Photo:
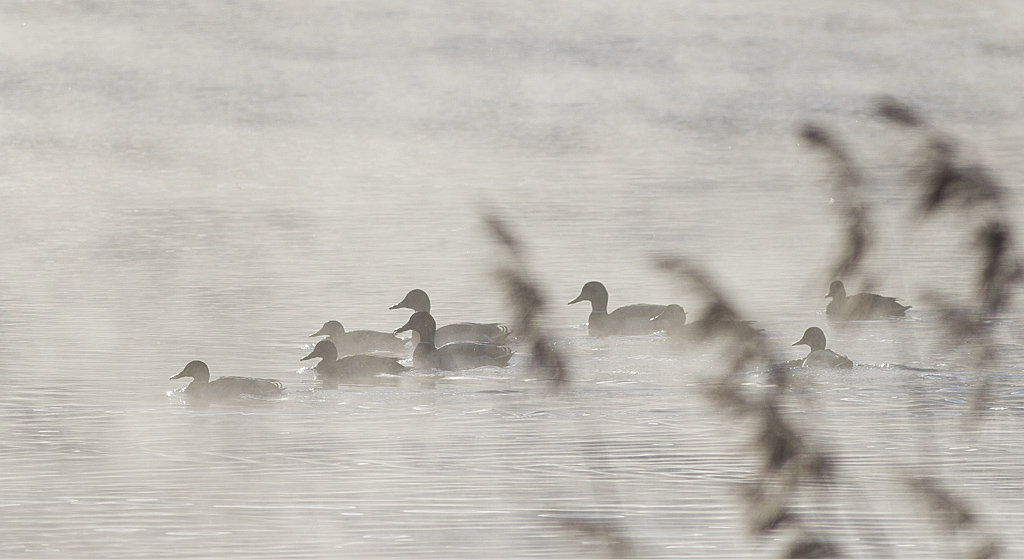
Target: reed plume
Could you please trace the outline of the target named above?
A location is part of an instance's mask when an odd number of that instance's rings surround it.
[[[764,332],[738,328],[740,316],[736,306],[719,287],[711,275],[691,260],[680,257],[661,257],[654,262],[658,268],[672,275],[684,288],[694,291],[709,302],[700,320],[706,323],[701,332],[702,339],[720,339],[733,349],[733,358],[708,394],[720,406],[737,416],[754,422],[756,433],[752,446],[760,457],[760,467],[752,483],[743,494],[748,506],[748,518],[752,531],[762,535],[787,535],[788,543],[785,558],[837,558],[843,555],[838,545],[814,527],[810,519],[797,513],[796,502],[808,487],[835,482],[833,459],[788,419],[782,410],[793,393],[788,389],[791,379],[786,366],[777,359]],[[773,381],[764,391],[751,391],[743,382],[745,374],[756,367],[765,370]]]
[[[543,325],[541,318],[547,303],[547,299],[529,271],[524,246],[503,220],[493,213],[488,213],[483,216],[484,225],[494,241],[503,248],[508,257],[508,263],[499,266],[494,275],[504,287],[507,301],[515,316],[513,331],[518,339],[531,347],[530,368],[542,378],[550,380],[552,389],[558,392],[565,388],[572,379],[567,360]],[[583,534],[589,539],[600,541],[607,556],[611,559],[629,559],[637,556],[633,543],[622,523],[614,519],[593,519],[580,517],[559,520],[561,529]],[[595,499],[607,501],[609,496],[594,495]],[[599,468],[587,468],[591,473]]]
[[[835,181],[833,187],[833,196],[840,204],[842,215],[845,221],[844,244],[837,261],[831,266],[830,277],[834,279],[843,279],[857,272],[872,242],[870,215],[870,208],[860,193],[861,175],[847,150],[835,136],[823,127],[815,124],[805,124],[800,131],[800,137],[812,147],[821,150],[826,154],[835,174]]]

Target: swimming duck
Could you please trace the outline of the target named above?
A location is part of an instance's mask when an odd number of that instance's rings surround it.
[[[367,330],[346,331],[341,323],[331,319],[323,325],[319,330],[309,337],[326,336],[334,345],[339,355],[348,355],[377,352],[377,351],[401,353],[406,351],[406,342],[392,333]]]
[[[853,367],[852,361],[846,357],[838,354],[826,348],[826,339],[822,330],[817,327],[809,327],[805,332],[802,338],[798,341],[792,344],[793,346],[800,345],[806,345],[810,347],[811,351],[799,364],[800,366],[809,367],[834,368],[849,369]]]
[[[511,333],[510,327],[497,323],[460,322],[442,326],[436,329],[435,342],[442,346],[454,342],[472,342],[496,344],[506,344]],[[402,308],[407,308],[417,312],[431,312],[431,304],[428,295],[422,289],[414,289],[409,291],[402,301],[388,308],[392,310]]]
[[[428,312],[418,311],[413,314],[406,324],[396,330],[397,333],[411,330],[418,333],[420,340],[413,352],[413,362],[416,367],[449,370],[457,370],[488,366],[506,367],[513,353],[511,349],[501,345],[470,342],[455,342],[446,344],[439,347],[435,346],[436,322]]]
[[[660,326],[651,320],[665,311],[667,306],[663,305],[641,304],[635,304],[621,307],[610,313],[607,312],[608,300],[608,292],[602,283],[595,281],[590,281],[584,285],[579,295],[567,304],[574,304],[581,301],[590,301],[592,305],[592,311],[589,316],[588,327],[591,336],[625,335],[636,335],[649,334],[660,330]]]
[[[183,394],[188,400],[209,401],[234,399],[244,395],[263,397],[271,397],[280,396],[285,389],[279,380],[273,379],[232,376],[222,376],[211,382],[209,368],[203,361],[193,360],[186,365],[182,371],[169,378],[172,380],[187,377],[194,379],[185,389]]]
[[[896,298],[867,293],[863,293],[847,296],[844,284],[837,279],[830,284],[829,293],[824,297],[833,299],[826,307],[826,314],[830,317],[843,320],[866,320],[905,316],[906,310],[912,307],[899,304]]]
[[[679,304],[668,304],[664,311],[650,320],[659,330],[663,330],[668,336],[679,341],[697,339],[709,332],[723,332],[726,326],[730,329],[732,334],[744,340],[751,340],[762,332],[751,326],[752,321],[732,320],[722,320],[720,324],[713,324],[714,318],[703,318],[688,324],[686,311]]]
[[[346,356],[339,359],[337,349],[330,340],[320,340],[308,355],[299,360],[303,361],[318,358],[322,360],[314,367],[322,380],[325,388],[336,389],[339,382],[363,383],[372,382],[381,373],[397,373],[407,370],[406,366],[400,364],[398,358],[363,354]]]

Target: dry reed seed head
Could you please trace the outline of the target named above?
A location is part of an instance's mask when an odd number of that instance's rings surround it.
[[[934,305],[939,308],[940,319],[947,332],[948,339],[955,345],[965,345],[971,343],[986,345],[990,337],[991,324],[984,320],[984,315],[972,310],[950,307],[948,301],[942,301],[942,304]],[[938,298],[926,297],[930,301],[938,301]]]
[[[723,311],[723,306],[716,303],[695,323],[698,341],[706,341],[721,337],[732,338],[735,324],[735,319],[727,318],[734,314],[728,310]]]
[[[778,391],[784,389],[790,384],[789,372],[784,363],[773,362],[769,364],[768,375],[772,382],[777,388]]]
[[[802,452],[802,442],[800,437],[785,421],[774,405],[768,404],[762,408],[762,426],[757,441],[766,459],[766,467],[768,471],[779,471]]]
[[[816,147],[832,149],[833,141],[831,136],[825,128],[819,125],[811,123],[806,123],[799,129],[799,136],[805,141]]]
[[[1009,287],[1020,281],[1022,268],[1020,262],[1009,254],[1011,243],[1011,231],[998,220],[987,224],[976,233],[976,244],[984,251],[985,261],[978,283],[979,294],[984,304],[985,309],[990,313],[995,313],[1002,310],[1010,294]]]
[[[969,511],[964,503],[940,486],[939,481],[932,478],[920,477],[907,480],[908,485],[925,499],[928,509],[950,529],[962,529],[973,525],[976,521],[975,516]]]
[[[826,454],[819,452],[812,452],[803,455],[799,465],[801,476],[807,478],[821,482],[827,482],[835,479],[835,464],[831,457]]]
[[[972,550],[968,556],[969,559],[996,559],[1002,555],[1001,547],[995,542],[991,541],[986,541],[979,544],[979,546]]]
[[[964,206],[968,208],[985,203],[992,203],[997,206],[1002,201],[1002,189],[996,181],[985,168],[979,165],[966,165],[957,168],[959,181],[963,186]]]
[[[982,377],[982,381],[976,390],[971,400],[970,410],[973,416],[968,416],[967,420],[969,421],[973,418],[977,418],[979,414],[987,410],[991,402],[991,398],[993,381],[990,375],[986,375]]]
[[[753,413],[759,409],[760,405],[747,398],[739,387],[733,386],[727,383],[722,382],[706,390],[708,397],[714,402],[725,408],[726,410],[742,416],[749,415]]]
[[[851,221],[846,231],[844,248],[839,259],[833,267],[831,274],[834,277],[846,277],[851,275],[856,271],[864,257],[870,245],[870,227],[866,219],[858,217]]]
[[[992,221],[983,226],[977,233],[977,244],[984,248],[990,260],[996,260],[1003,254],[1006,249],[1010,239],[1010,233],[1008,228],[1000,221]]]
[[[623,528],[613,521],[598,519],[572,518],[574,519],[559,519],[559,522],[564,529],[570,529],[605,543],[608,547],[608,556],[616,559],[637,557],[632,544],[626,536]]]
[[[801,534],[788,548],[782,557],[789,559],[818,559],[841,558],[842,554],[835,545],[826,540],[805,534]]]
[[[504,287],[506,294],[506,298],[516,316],[516,330],[523,336],[533,336],[538,328],[536,324],[536,317],[542,311],[545,304],[545,300],[539,289],[527,278],[515,268],[505,267],[497,270],[494,275]]]
[[[919,208],[922,213],[932,213],[946,203],[955,203],[963,209],[970,209],[983,204],[990,204],[998,208],[1004,198],[1002,189],[986,168],[980,165],[961,165],[956,162],[956,149],[950,141],[936,137],[929,145],[929,154],[925,163],[921,182],[924,191]]]
[[[571,376],[562,354],[557,350],[546,336],[540,335],[533,342],[532,347],[531,368],[543,374],[549,379],[554,381],[559,385],[568,382]]]
[[[496,241],[507,249],[517,260],[521,260],[522,247],[516,236],[515,236],[501,218],[491,212],[483,216],[483,220],[489,231]]]
[[[832,163],[838,174],[838,179],[835,186],[836,190],[852,190],[860,184],[860,176],[846,150],[838,140],[829,132],[825,128],[815,124],[806,124],[801,128],[800,136],[813,147],[825,150],[832,159]]]
[[[747,369],[755,362],[763,358],[763,354],[760,349],[757,343],[744,343],[738,346],[738,350],[735,354],[732,368],[732,372],[739,373]]]
[[[783,504],[772,500],[764,500],[750,512],[751,529],[756,533],[762,535],[779,529],[788,526],[799,524],[799,520],[796,514]]]
[[[713,278],[701,267],[685,257],[675,256],[655,257],[655,266],[664,271],[675,274],[691,285],[706,298],[712,300],[712,305],[719,303],[728,306],[726,297],[722,294]]]
[[[886,96],[879,99],[876,103],[876,114],[881,117],[894,123],[910,127],[920,127],[925,125],[924,120],[911,109],[909,105],[902,103],[891,97]]]
[[[963,183],[960,172],[954,165],[947,161],[940,161],[927,171],[923,182],[924,192],[920,206],[921,212],[926,214],[935,212],[951,199],[964,196]]]

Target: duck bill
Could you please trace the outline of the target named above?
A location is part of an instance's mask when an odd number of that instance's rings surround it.
[[[299,360],[302,361],[309,360],[318,357],[320,357],[315,350],[309,354]]]
[[[584,296],[582,293],[574,299],[568,303],[569,305],[577,303],[586,300],[583,298]]]
[[[397,303],[389,307],[389,310],[397,310],[395,309],[405,308],[404,304],[404,300],[403,303]]]
[[[801,338],[800,340],[791,344],[792,346],[803,345],[808,345],[806,340],[804,339],[806,338]]]
[[[183,378],[186,376],[184,370],[169,378],[171,379],[168,380],[173,380]]]
[[[326,331],[326,327],[322,327],[322,328],[317,331],[317,332],[310,335],[309,337],[317,337],[330,335]]]
[[[394,333],[396,334],[412,330],[411,321],[411,320],[401,327],[395,330]]]

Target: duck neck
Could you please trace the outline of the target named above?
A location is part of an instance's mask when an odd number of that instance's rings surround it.
[[[427,343],[422,341],[414,348],[413,356],[414,362],[428,357],[437,352],[437,349],[433,342]]]
[[[209,376],[192,377],[194,378],[185,389],[185,394],[196,394],[206,390],[209,385]]]
[[[845,286],[837,282],[832,294],[830,295],[835,303],[840,304],[846,300],[847,294],[845,290]]]
[[[592,304],[592,314],[604,315],[608,314],[608,297],[607,293],[600,293],[593,296],[590,300]]]
[[[428,345],[432,348],[436,348],[435,341],[436,330],[431,330],[427,331],[416,331],[419,335],[419,342],[416,347]]]

